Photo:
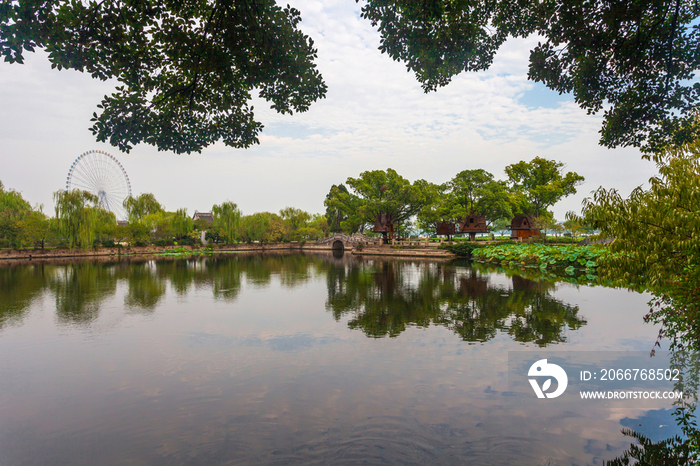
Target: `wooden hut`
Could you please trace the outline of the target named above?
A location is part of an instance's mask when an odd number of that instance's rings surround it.
[[[540,236],[540,230],[534,227],[534,221],[532,217],[524,215],[516,215],[511,222],[511,239],[527,239],[534,236]]]
[[[375,222],[373,230],[376,233],[382,233],[383,235],[384,243],[387,243],[389,238],[394,238],[394,226],[396,222],[394,222],[391,214],[383,212],[376,214]]]
[[[441,221],[436,224],[436,235],[447,235],[449,241],[450,236],[454,235],[456,231],[456,225],[452,222]]]
[[[470,238],[472,241],[475,240],[477,233],[487,233],[488,231],[485,215],[473,212],[466,216],[461,223],[461,227],[459,231],[462,233],[469,233]]]

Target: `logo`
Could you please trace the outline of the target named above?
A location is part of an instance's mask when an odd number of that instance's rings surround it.
[[[528,379],[538,398],[555,398],[561,395],[566,389],[568,382],[568,378],[565,371],[559,365],[547,363],[547,359],[542,359],[533,363],[528,372],[528,377],[550,377],[540,386],[536,379]],[[550,387],[552,382],[552,378],[556,379],[557,385],[556,390],[550,393],[545,393]]]

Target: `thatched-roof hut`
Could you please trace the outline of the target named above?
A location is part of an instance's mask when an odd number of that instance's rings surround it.
[[[523,215],[516,215],[511,222],[511,239],[526,239],[535,236],[540,236],[540,231],[534,225],[534,220],[531,216]]]
[[[448,237],[455,234],[456,230],[456,223],[443,221],[436,224],[436,235],[447,235]]]
[[[389,238],[394,238],[394,226],[396,222],[393,219],[391,214],[383,212],[376,214],[375,222],[373,230],[376,233],[382,233],[385,244]]]
[[[488,231],[485,215],[473,212],[462,220],[460,230],[458,230],[462,233],[469,233],[471,241],[475,239],[477,233],[487,233]]]

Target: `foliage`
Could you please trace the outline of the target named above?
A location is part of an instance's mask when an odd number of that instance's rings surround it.
[[[269,213],[258,213],[242,217],[242,225],[241,238],[245,243],[262,242],[266,231],[269,229],[270,225]]]
[[[454,211],[453,219],[460,219],[473,212],[477,212],[486,216],[487,225],[500,218],[511,218],[513,214],[507,186],[504,182],[494,180],[493,175],[482,169],[465,170],[457,174],[449,183],[450,191],[457,207]]]
[[[177,240],[188,237],[189,233],[194,229],[194,225],[192,220],[187,213],[187,209],[181,208],[176,211],[172,216],[172,229],[174,238]]]
[[[280,113],[304,112],[313,101],[325,96],[326,87],[313,62],[317,55],[312,40],[296,28],[301,20],[299,11],[288,6],[283,10],[271,0],[225,1],[196,0],[185,4],[172,0],[157,2],[119,2],[115,0],[87,2],[53,0],[41,3],[3,2],[0,6],[0,52],[8,63],[23,63],[24,53],[40,48],[47,49],[53,68],[66,68],[86,72],[101,80],[116,79],[119,83],[115,93],[104,98],[99,106],[101,114],[94,114],[92,130],[98,141],[107,141],[127,152],[137,143],[143,142],[178,153],[198,151],[220,140],[232,147],[246,147],[258,142],[257,135],[263,126],[254,120],[253,109],[249,104],[253,88]]]
[[[662,325],[661,336],[670,339],[672,349],[700,351],[700,141],[678,148],[669,148],[653,157],[660,173],[650,180],[650,189],[636,188],[626,200],[614,190],[600,189],[594,193],[594,198],[585,200],[583,212],[586,220],[600,230],[600,236],[617,238],[609,247],[617,253],[602,262],[601,275],[619,283],[623,281],[642,284],[654,291],[654,297],[650,304],[651,310],[644,319]]]
[[[445,245],[444,249],[460,257],[471,258],[473,253],[474,249],[485,246],[480,245],[475,242],[467,242],[461,241],[459,242]]]
[[[564,229],[571,234],[571,236],[575,238],[585,232],[586,229],[584,220],[572,211],[566,213],[566,218],[563,224]]]
[[[325,215],[331,232],[342,232],[341,223],[348,220],[348,214],[341,209],[341,202],[334,202],[334,200],[341,195],[345,195],[349,194],[347,189],[343,183],[339,185],[333,185],[328,193],[324,202],[326,206],[326,211]]]
[[[584,200],[583,214],[586,221],[599,230],[602,237],[618,238],[610,247],[620,253],[605,265],[605,272],[612,277],[629,282],[644,282],[654,287],[663,287],[669,284],[669,279],[684,274],[694,274],[694,270],[700,265],[700,140],[679,149],[669,149],[653,157],[660,174],[650,179],[650,189],[635,188],[626,200],[615,190],[597,189],[592,199]]]
[[[574,172],[569,172],[562,176],[563,163],[538,157],[528,162],[523,161],[507,166],[505,170],[509,178],[510,183],[516,197],[522,197],[519,213],[533,215],[537,217],[545,214],[547,208],[553,205],[562,198],[576,193],[576,186],[585,181],[583,177]]]
[[[160,212],[164,212],[164,207],[156,200],[154,195],[150,193],[143,193],[137,197],[129,196],[124,200],[123,205],[127,213],[129,223],[134,223],[143,221],[146,216],[150,214],[155,214]]]
[[[21,223],[21,228],[25,242],[31,245],[39,245],[43,250],[47,240],[52,239],[55,231],[55,223],[50,219],[40,210],[33,210]]]
[[[374,223],[378,213],[387,213],[391,215],[393,221],[399,223],[407,221],[427,205],[432,204],[436,186],[423,180],[418,180],[412,183],[401,176],[394,170],[389,168],[385,171],[379,170],[362,172],[358,178],[348,178],[346,183],[353,192],[343,192],[339,189],[331,192],[331,198],[325,201],[326,206],[337,211],[341,211],[347,215],[347,219],[340,224],[343,230],[348,232],[363,231],[366,226]]]
[[[436,185],[437,184],[426,183],[425,188],[430,191],[428,198],[433,201],[425,204],[416,216],[417,226],[423,231],[435,233],[438,223],[445,222],[454,222],[459,220],[461,211],[460,206],[455,197],[450,193],[448,184]]]
[[[332,214],[330,220],[335,220],[336,225],[340,225],[340,231],[350,234],[357,232],[363,233],[368,222],[365,219],[361,209],[364,201],[358,196],[348,191],[343,184],[341,188],[335,189],[331,189],[324,202],[328,212],[334,212],[338,214],[335,218]]]
[[[308,229],[307,225],[311,219],[311,215],[303,210],[291,207],[287,207],[279,211],[280,215],[286,226],[287,231],[284,236],[284,240],[289,241],[297,241],[304,240],[313,233]]]
[[[651,289],[654,296],[650,303],[650,311],[644,319],[661,326],[659,338],[669,338],[671,351],[688,352],[696,356],[700,351],[700,139],[692,143],[677,147],[668,147],[652,157],[660,173],[651,179],[649,189],[635,188],[626,200],[615,190],[598,189],[592,198],[584,201],[583,220],[599,230],[602,237],[616,238],[610,247],[615,253],[601,262],[600,274],[617,283],[628,282],[641,284]],[[667,444],[653,444],[638,437],[640,445],[633,445],[627,453],[614,464],[628,464],[628,458],[638,459],[640,464],[654,464],[657,453],[669,464],[686,450],[692,452],[696,461],[700,455],[700,438],[694,416],[695,405],[677,408],[675,413],[687,439],[682,442],[673,440]],[[695,388],[686,393],[697,393],[697,376]]]
[[[690,464],[690,454],[688,444],[677,436],[655,443],[643,435],[626,428],[621,431],[624,435],[632,437],[638,441],[638,445],[631,445],[630,449],[620,457],[610,461],[605,462],[605,466],[626,466],[630,465],[647,466],[661,465],[668,466],[684,466]]]
[[[241,217],[241,213],[236,204],[230,201],[227,201],[219,205],[214,205],[212,208],[212,214],[214,222],[214,227],[218,230],[219,234],[225,242],[230,244],[234,242],[239,233]]]
[[[405,62],[408,69],[414,71],[426,92],[448,84],[453,76],[464,71],[481,71],[489,67],[499,47],[510,37],[525,37],[535,33],[542,39],[530,53],[529,77],[560,93],[572,93],[576,102],[590,113],[604,112],[600,143],[607,147],[640,146],[652,151],[667,143],[686,143],[697,138],[699,125],[692,117],[700,100],[700,85],[691,79],[700,66],[700,4],[696,2],[669,2],[660,0],[607,2],[589,2],[581,0],[547,0],[536,2],[497,0],[479,0],[471,2],[456,2],[449,0],[434,0],[429,2],[365,0],[361,15],[378,28],[381,35],[381,50],[393,59]]]
[[[511,222],[508,218],[498,218],[489,225],[489,231],[494,232],[498,232],[502,237],[505,232],[510,230],[510,226]]]
[[[316,239],[329,236],[331,232],[331,229],[326,215],[320,214],[313,214],[307,226],[309,230],[308,237],[310,239]]]
[[[430,203],[431,185],[421,179],[411,183],[389,167],[386,171],[382,170],[367,171],[360,174],[359,178],[348,178],[346,182],[354,192],[362,201],[360,211],[366,223],[373,223],[378,213],[390,213],[394,222],[402,222],[417,214],[425,204]]]
[[[20,193],[12,189],[6,190],[0,181],[0,246],[5,247],[19,248],[25,246],[27,242],[25,237],[24,226],[24,222],[31,217],[32,213],[31,205],[25,200]]]
[[[552,213],[548,211],[544,211],[538,216],[532,217],[532,221],[531,225],[534,229],[539,230],[541,236],[539,237],[535,236],[530,238],[530,241],[537,241],[541,239],[543,242],[547,242],[547,232],[557,227],[557,222],[554,218]]]
[[[97,232],[105,222],[117,224],[113,213],[100,209],[98,197],[86,191],[77,190],[67,191],[61,190],[54,193],[56,217],[58,221],[58,231],[66,238],[70,248],[78,247],[86,250],[91,248],[97,236]]]
[[[564,268],[572,272],[576,268],[596,269],[599,261],[612,255],[607,248],[599,246],[557,245],[529,244],[502,244],[500,245],[490,245],[473,250],[472,255],[474,260],[478,261],[519,265],[532,265],[541,268],[547,268],[551,266]]]

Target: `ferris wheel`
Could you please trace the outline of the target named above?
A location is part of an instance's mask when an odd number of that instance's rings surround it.
[[[113,212],[118,220],[126,220],[126,213],[123,206],[124,200],[131,195],[131,187],[127,173],[119,161],[113,156],[103,151],[93,150],[81,154],[72,164],[66,180],[66,190],[80,189],[90,192],[98,197],[100,206],[106,210]]]

